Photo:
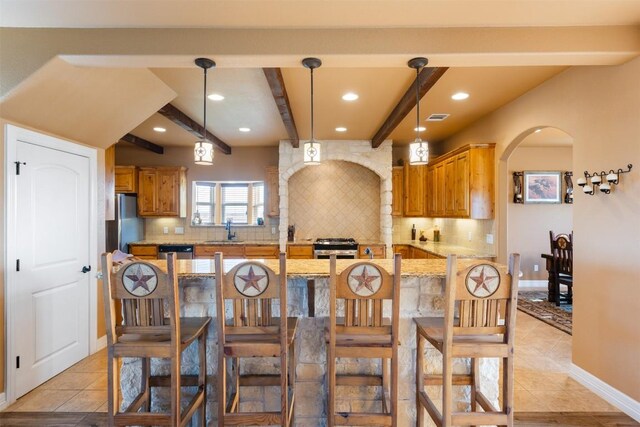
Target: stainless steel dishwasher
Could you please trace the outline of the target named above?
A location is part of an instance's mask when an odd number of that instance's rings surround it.
[[[158,245],[158,259],[167,259],[167,253],[174,252],[176,253],[178,259],[193,259],[194,245],[186,245],[179,244],[175,245]]]

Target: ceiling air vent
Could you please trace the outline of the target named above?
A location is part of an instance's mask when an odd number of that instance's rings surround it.
[[[437,113],[433,114],[432,114],[425,120],[435,122],[442,121],[449,117],[449,114]]]

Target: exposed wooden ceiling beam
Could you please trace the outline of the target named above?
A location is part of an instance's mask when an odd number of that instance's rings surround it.
[[[125,141],[132,144],[137,146],[148,150],[158,154],[164,154],[164,149],[163,147],[144,139],[129,133],[125,135],[119,140]]]
[[[299,138],[296,126],[287,93],[283,78],[282,73],[280,68],[262,68],[271,90],[275,102],[278,108],[281,118],[286,129],[291,143],[293,147],[299,147]]]
[[[176,107],[169,103],[160,109],[158,113],[162,115],[189,132],[199,138],[204,138],[206,133],[206,139],[210,142],[222,152],[225,154],[231,154],[231,147],[226,144],[226,143],[210,132],[205,130],[202,126]]]
[[[407,90],[395,107],[378,130],[372,139],[372,147],[377,148],[393,131],[411,111],[416,105],[416,90],[417,78]],[[426,67],[421,70],[420,77],[419,98],[421,99],[435,84],[440,78],[447,71],[448,67]]]

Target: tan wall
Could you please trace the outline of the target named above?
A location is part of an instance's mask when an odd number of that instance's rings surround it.
[[[5,289],[4,278],[5,268],[4,263],[5,253],[5,243],[4,228],[0,227],[0,265],[0,392],[4,392],[5,388],[5,323],[4,301]],[[97,252],[99,256],[104,251],[105,245],[104,234],[105,230],[104,195],[104,150],[97,148],[98,160],[98,213],[97,224],[98,232],[97,241],[98,245]],[[57,137],[59,136],[0,118],[0,188],[4,189],[4,181],[5,125],[11,124],[42,133]],[[97,337],[99,338],[105,335],[105,328],[104,324],[101,285],[101,281],[97,281]],[[0,223],[4,223],[4,209],[0,209]],[[92,264],[98,266],[100,261],[96,259]]]
[[[131,145],[119,144],[116,148],[116,165],[154,166],[187,166],[188,198],[187,218],[162,218],[145,220],[145,239],[177,242],[188,241],[223,240],[227,237],[223,226],[209,227],[191,227],[192,212],[191,205],[192,196],[191,185],[194,180],[229,181],[233,180],[264,181],[266,166],[278,166],[278,147],[234,147],[231,155],[224,155],[216,150],[213,166],[202,166],[193,164],[193,149],[189,147],[166,147],[163,156]],[[276,240],[279,224],[278,218],[265,218],[265,227],[247,226],[233,226],[239,240]],[[175,235],[175,227],[184,227],[185,234]],[[169,227],[169,234],[163,234],[164,227]],[[274,226],[276,233],[272,233]]]
[[[556,233],[570,233],[573,227],[572,216],[573,205],[564,203],[549,205],[508,203],[507,248],[507,253],[519,253],[521,257],[522,280],[544,280],[548,277],[545,267],[545,261],[540,257],[541,253],[549,253],[549,244],[548,231],[552,230]],[[531,170],[566,171],[572,170],[572,147],[518,147],[508,160],[508,175],[515,171]],[[513,199],[513,186],[509,186],[509,200]],[[536,263],[539,267],[539,272],[533,271]]]
[[[289,223],[296,226],[296,240],[324,237],[351,237],[362,242],[380,242],[380,178],[375,172],[360,165],[344,161],[324,161],[320,165],[303,168],[289,178]]]
[[[573,209],[573,227],[575,235],[574,266],[575,271],[573,345],[573,363],[640,402],[640,280],[638,265],[640,257],[640,172],[634,170],[622,177],[622,184],[610,195],[587,196],[577,191]],[[506,213],[509,178],[505,161],[516,143],[541,126],[551,126],[561,129],[573,137],[573,170],[588,171],[625,167],[629,163],[640,166],[640,57],[624,65],[607,67],[575,67],[563,72],[481,120],[445,143],[446,150],[472,142],[495,142],[497,158],[501,159],[497,169],[499,253],[503,261],[506,255]]]

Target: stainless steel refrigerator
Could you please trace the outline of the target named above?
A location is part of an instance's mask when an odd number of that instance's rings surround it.
[[[128,244],[134,242],[140,241],[144,239],[144,219],[137,217],[137,196],[129,194],[117,194],[116,199],[115,220],[111,221],[106,221],[106,250],[112,252],[117,249],[128,254]]]

